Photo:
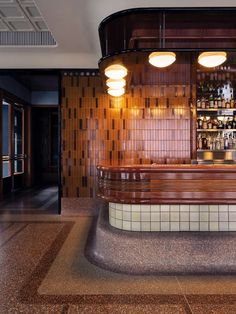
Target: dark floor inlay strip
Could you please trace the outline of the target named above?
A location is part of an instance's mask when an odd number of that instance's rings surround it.
[[[188,294],[190,295],[186,295],[187,300],[191,306],[191,304],[226,304],[231,305],[235,304],[236,306],[236,294],[196,294],[198,295],[192,294]]]

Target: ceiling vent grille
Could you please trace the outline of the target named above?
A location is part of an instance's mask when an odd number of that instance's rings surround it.
[[[39,47],[39,46],[43,47],[48,46],[57,46],[57,44],[50,31],[36,31],[38,32],[30,31],[22,31],[20,32],[0,32],[0,46],[23,46],[21,47],[30,46],[35,46]]]

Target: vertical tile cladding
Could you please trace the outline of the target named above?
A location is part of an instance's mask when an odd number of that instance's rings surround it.
[[[63,76],[62,83],[62,141],[62,173],[63,197],[94,197],[96,193],[96,166],[103,163],[112,165],[148,163],[179,163],[188,162],[191,157],[190,129],[191,119],[189,104],[190,89],[189,85],[184,86],[176,85],[153,85],[135,86],[124,97],[114,98],[104,93],[100,77],[95,75],[81,76],[72,72],[72,74]]]

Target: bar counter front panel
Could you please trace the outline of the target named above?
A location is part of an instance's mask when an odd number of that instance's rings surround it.
[[[111,225],[120,229],[134,231],[236,231],[236,169],[234,165],[131,165],[129,166],[98,166],[98,176],[99,196],[109,202],[109,220]]]

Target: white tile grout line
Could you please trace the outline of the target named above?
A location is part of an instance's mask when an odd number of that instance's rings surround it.
[[[185,300],[192,314],[193,314],[193,311],[191,307],[185,294],[179,281],[177,276],[175,276],[175,278],[177,282],[181,292],[184,297]]]

